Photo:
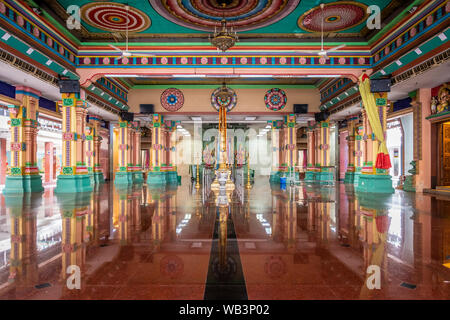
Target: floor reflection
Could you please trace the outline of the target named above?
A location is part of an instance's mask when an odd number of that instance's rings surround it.
[[[450,299],[450,199],[400,192],[385,197],[355,194],[353,188],[341,184],[334,187],[302,185],[285,189],[269,185],[265,177],[257,177],[252,190],[237,183],[235,192],[227,197],[227,205],[219,205],[214,194],[205,188],[197,189],[191,184],[161,188],[138,187],[118,190],[111,184],[104,184],[89,194],[57,195],[49,188],[42,194],[0,197],[0,299],[294,299]],[[81,274],[81,290],[69,290],[66,284],[71,275],[66,270],[71,265],[79,266]],[[367,271],[368,266],[379,266],[381,273],[381,289],[369,290],[366,283],[370,275]]]

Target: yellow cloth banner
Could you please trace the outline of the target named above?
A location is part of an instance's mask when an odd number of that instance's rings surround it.
[[[380,142],[376,162],[376,168],[385,169],[389,169],[391,166],[389,155],[384,136],[383,128],[379,117],[378,108],[376,104],[376,99],[373,93],[370,92],[370,80],[367,75],[363,74],[360,78],[359,88],[362,99],[363,105],[368,117],[370,125],[374,134],[375,134],[376,139]]]

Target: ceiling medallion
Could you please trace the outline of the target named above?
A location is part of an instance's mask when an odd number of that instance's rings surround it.
[[[336,2],[324,4],[323,13],[320,6],[318,6],[304,13],[298,20],[298,26],[304,30],[311,32],[321,32],[321,25],[322,15],[324,20],[323,31],[326,32],[337,32],[352,28],[364,22],[368,16],[367,11],[367,6],[361,3],[353,1],[338,1]]]
[[[90,25],[99,29],[112,32],[125,32],[128,24],[128,32],[140,32],[149,28],[151,24],[150,18],[143,12],[135,8],[128,6],[129,10],[126,10],[126,5],[120,3],[110,2],[96,2],[85,4],[81,9],[81,15],[83,20]]]
[[[184,96],[182,92],[178,89],[174,88],[167,88],[161,95],[160,101],[163,108],[171,112],[174,112],[180,109],[184,104]]]
[[[281,89],[277,88],[273,88],[268,91],[267,92],[264,98],[265,103],[266,107],[267,108],[272,111],[278,111],[284,108],[287,102],[287,98],[286,93]]]
[[[181,0],[148,0],[153,8],[164,18],[181,26],[192,29],[208,32],[224,18],[228,21],[228,26],[239,32],[253,30],[271,25],[281,20],[294,11],[301,0]]]
[[[225,82],[221,87],[218,88],[212,93],[211,98],[211,103],[214,108],[218,111],[219,111],[220,107],[225,107],[227,111],[228,112],[232,110],[236,105],[237,101],[237,96],[234,90],[226,86]]]

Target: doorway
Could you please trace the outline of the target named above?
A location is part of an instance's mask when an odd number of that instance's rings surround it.
[[[438,144],[439,159],[438,170],[438,186],[443,186],[450,187],[450,121],[442,123],[439,127]]]

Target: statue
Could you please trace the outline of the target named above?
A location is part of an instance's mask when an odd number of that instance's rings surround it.
[[[437,107],[438,101],[436,97],[432,97],[431,104],[431,114],[436,114],[437,112]]]
[[[444,84],[440,89],[438,95],[438,99],[439,103],[437,106],[437,113],[442,113],[440,112],[448,111],[449,99],[450,99],[449,90],[449,84]]]

